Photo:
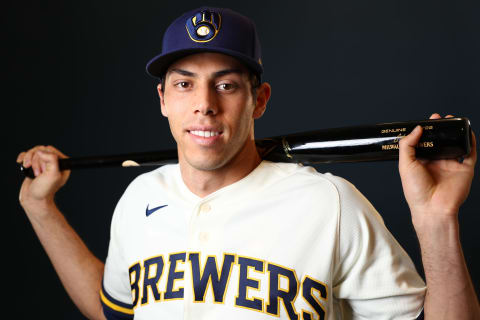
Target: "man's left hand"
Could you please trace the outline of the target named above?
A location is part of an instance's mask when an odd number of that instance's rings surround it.
[[[400,140],[399,163],[399,170],[405,197],[412,213],[412,221],[418,233],[422,227],[435,222],[440,222],[444,219],[457,219],[459,208],[466,199],[469,193],[473,177],[476,160],[476,142],[475,137],[472,133],[472,152],[461,161],[457,159],[439,160],[421,160],[416,158],[415,153],[415,147],[418,143],[423,131],[422,126],[418,126],[410,134]],[[438,114],[433,114],[429,119],[438,119],[442,117]]]

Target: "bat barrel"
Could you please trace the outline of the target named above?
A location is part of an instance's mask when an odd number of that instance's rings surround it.
[[[469,120],[465,118],[448,118],[431,120],[385,123],[369,126],[359,126],[324,130],[290,135],[284,138],[283,146],[288,156],[292,162],[301,162],[305,164],[310,164],[334,162],[349,162],[391,160],[398,159],[399,152],[399,141],[402,137],[407,135],[418,125],[423,126],[423,134],[416,148],[416,157],[426,159],[448,159],[461,157],[470,153],[471,143],[471,129]]]

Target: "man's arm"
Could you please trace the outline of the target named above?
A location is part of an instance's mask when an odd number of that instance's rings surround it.
[[[405,196],[411,212],[413,224],[419,240],[423,265],[427,284],[427,291],[424,307],[424,313],[425,319],[480,319],[480,308],[462,251],[459,234],[458,216],[459,208],[468,196],[473,177],[476,158],[476,148],[474,135],[472,153],[461,163],[456,160],[423,161],[415,158],[415,149],[422,132],[422,127],[417,127],[411,134],[403,138],[400,142],[400,150],[399,169]],[[439,114],[435,114],[430,118],[440,118]]]
[[[25,178],[20,191],[19,199],[39,239],[50,259],[61,281],[70,297],[84,315],[90,319],[105,319],[103,313],[99,295],[103,273],[104,264],[92,254],[78,235],[71,227],[54,203],[54,195],[68,180],[70,172],[60,172],[58,168],[58,157],[66,157],[53,147],[38,146],[18,155],[17,161],[27,167],[32,166],[35,174],[35,179]]]

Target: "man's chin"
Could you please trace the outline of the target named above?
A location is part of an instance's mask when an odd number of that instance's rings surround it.
[[[197,170],[204,171],[211,171],[216,170],[221,168],[225,165],[227,161],[223,158],[216,158],[218,159],[211,158],[207,158],[205,159],[185,159],[188,164],[188,165]]]

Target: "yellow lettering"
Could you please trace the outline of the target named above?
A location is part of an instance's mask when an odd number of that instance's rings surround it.
[[[382,145],[382,150],[388,150],[399,149],[399,145],[397,144],[391,144],[389,145]]]
[[[382,129],[381,132],[382,134],[393,133],[405,132],[406,130],[406,128],[395,128],[391,129]]]
[[[426,142],[421,142],[416,146],[419,147],[428,148],[432,148],[434,145],[432,141],[424,141]]]

